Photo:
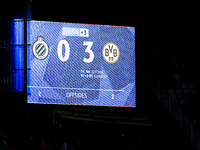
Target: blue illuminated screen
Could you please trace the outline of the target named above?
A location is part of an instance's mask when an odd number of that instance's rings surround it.
[[[135,27],[126,27],[102,25],[77,24],[71,23],[50,22],[36,21],[29,21],[27,26],[31,29],[28,32],[28,43],[30,43],[28,50],[28,67],[31,69],[28,72],[27,88],[28,94],[28,103],[51,104],[76,105],[103,106],[128,107],[136,107],[135,62]]]

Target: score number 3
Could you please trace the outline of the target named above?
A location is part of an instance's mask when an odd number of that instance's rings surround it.
[[[70,48],[69,44],[66,40],[62,40],[58,43],[58,47],[57,50],[59,59],[64,62],[68,60],[69,58],[70,52]],[[89,41],[85,41],[84,40],[83,45],[88,47],[86,48],[85,52],[89,53],[89,58],[83,58],[83,61],[86,63],[91,63],[94,59],[94,53],[91,49],[91,48],[93,44],[94,43]],[[65,55],[63,58],[62,52],[62,48],[63,44],[65,48]]]

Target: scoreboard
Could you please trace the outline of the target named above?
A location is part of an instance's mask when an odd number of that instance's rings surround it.
[[[30,43],[28,50],[28,65],[30,68],[28,75],[28,100],[27,98],[28,103],[51,104],[76,105],[103,106],[128,107],[136,107],[135,62],[135,27],[129,27],[114,26],[102,25],[80,24],[54,22],[32,21],[28,21],[28,43]]]

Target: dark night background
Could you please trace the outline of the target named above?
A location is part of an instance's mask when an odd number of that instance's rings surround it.
[[[26,93],[23,92],[19,93],[9,92],[9,88],[5,90],[4,83],[8,79],[3,75],[10,70],[0,69],[0,83],[1,87],[0,100],[0,126],[5,135],[9,148],[20,149],[30,147],[27,143],[31,143],[35,146],[43,138],[46,144],[48,140],[55,149],[62,140],[66,140],[69,149],[73,144],[77,144],[80,139],[82,143],[82,149],[128,149],[127,146],[131,146],[135,149],[144,149],[151,148],[158,149],[181,148],[196,149],[200,148],[196,143],[200,142],[200,137],[196,138],[197,133],[200,131],[199,106],[200,90],[198,45],[199,39],[199,21],[197,4],[188,2],[174,3],[167,2],[153,3],[137,3],[137,1],[122,1],[118,2],[102,1],[93,1],[89,2],[79,1],[63,1],[31,0],[31,16],[32,20],[50,21],[80,23],[112,25],[129,26],[135,27],[136,31],[136,77],[137,109],[123,108],[91,107],[71,106],[39,105],[26,104]],[[1,16],[0,37],[0,50],[3,51],[6,46],[8,29],[5,23],[23,15],[24,1],[5,1],[1,6],[0,12]],[[174,101],[170,104],[177,102],[178,107],[171,107],[170,110],[173,114],[169,114],[169,105],[168,101],[169,97],[164,97],[169,94],[162,89],[168,90],[170,97]],[[174,119],[180,117],[180,112],[189,118],[189,125],[183,118],[180,126],[180,120]],[[160,92],[160,98],[156,89],[158,78],[162,88]],[[1,52],[0,59],[4,57],[3,52]],[[158,101],[158,98],[163,99],[163,102]],[[5,65],[1,60],[1,66]],[[178,73],[178,77],[173,75]],[[188,132],[184,131],[187,127]],[[33,140],[29,139],[33,136]]]

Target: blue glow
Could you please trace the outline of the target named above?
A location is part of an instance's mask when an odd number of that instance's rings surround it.
[[[30,74],[31,70],[27,70],[27,93],[31,93],[31,91],[30,84],[31,86]]]
[[[23,36],[23,31],[24,25],[23,21],[20,21],[16,22],[10,22],[11,30],[11,38],[10,43],[11,41],[10,52],[10,57],[11,61],[10,65],[10,69],[24,69],[24,64],[23,58],[24,60],[24,55]],[[24,90],[24,71],[22,70],[16,70],[11,73],[12,74],[12,78],[14,86],[14,91],[17,92],[23,92]]]
[[[23,92],[24,90],[24,71],[22,70],[17,70],[15,71],[14,72],[14,79],[15,83],[14,81],[15,87],[15,92]]]
[[[12,34],[11,38],[12,36],[11,40],[11,44],[14,45],[23,45],[23,39],[24,41],[23,37],[24,23],[23,21],[19,21],[17,22],[11,22],[11,34]]]
[[[14,19],[14,21],[23,21],[23,19]]]

